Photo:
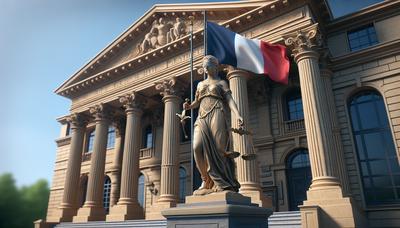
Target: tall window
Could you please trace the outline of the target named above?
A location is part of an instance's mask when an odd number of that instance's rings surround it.
[[[103,203],[104,209],[105,209],[107,214],[109,213],[110,203],[111,184],[111,182],[110,177],[106,176],[104,182],[103,199]]]
[[[86,152],[90,153],[91,152],[93,151],[94,141],[95,134],[95,130],[92,130],[88,135],[86,148]]]
[[[153,139],[152,126],[150,125],[145,128],[144,137],[144,148],[152,148],[153,146]]]
[[[145,181],[143,173],[142,175],[141,173],[138,179],[138,201],[141,206],[144,207],[145,191]]]
[[[299,88],[296,88],[289,91],[288,92],[285,97],[286,113],[286,117],[288,121],[304,119],[303,108],[301,95],[300,90]]]
[[[67,123],[66,134],[66,136],[69,136],[71,133],[71,127],[70,123]]]
[[[370,206],[379,205],[396,204],[400,204],[400,169],[397,158],[385,107],[382,97],[376,91],[364,91],[353,96],[349,102],[352,130],[356,147],[361,174],[363,188],[366,204]]]
[[[86,200],[87,188],[88,181],[88,177],[86,176],[85,175],[81,181],[81,191],[80,204],[81,208],[84,204]]]
[[[186,172],[184,168],[180,167],[179,170],[179,198],[181,202],[184,202],[186,194]]]
[[[116,135],[115,132],[115,128],[114,126],[110,126],[108,130],[107,146],[107,150],[108,149],[114,148],[115,143],[115,139]]]
[[[373,45],[378,43],[378,42],[375,29],[373,25],[371,24],[361,28],[348,32],[348,38],[351,52],[352,51],[356,51]]]

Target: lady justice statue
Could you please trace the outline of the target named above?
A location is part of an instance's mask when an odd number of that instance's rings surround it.
[[[228,143],[229,136],[227,119],[229,111],[225,109],[227,105],[235,115],[231,117],[237,119],[239,126],[243,126],[243,120],[238,111],[237,105],[233,99],[228,84],[218,76],[218,61],[214,56],[208,55],[203,58],[203,67],[208,76],[207,78],[199,83],[196,91],[194,100],[190,105],[188,101],[183,104],[184,110],[199,108],[198,116],[194,125],[193,148],[196,165],[201,175],[202,183],[200,187],[194,192],[194,195],[204,195],[215,192],[226,191],[231,191],[238,192],[240,185],[235,176],[235,164],[233,158],[237,155],[233,152],[227,150],[229,147]]]

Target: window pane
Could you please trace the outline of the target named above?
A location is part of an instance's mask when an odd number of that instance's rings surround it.
[[[398,194],[395,194],[400,183],[400,169],[397,162],[397,158],[392,136],[388,121],[386,110],[382,97],[377,93],[373,91],[366,91],[355,95],[349,103],[350,107],[350,114],[353,133],[357,151],[359,165],[362,178],[364,195],[367,205],[400,204],[400,198]],[[361,126],[356,124],[361,122]]]
[[[144,176],[145,175],[141,174],[138,179],[138,201],[141,206],[144,207],[144,200],[145,194],[144,196],[145,185]]]
[[[88,136],[87,148],[86,151],[88,152],[92,152],[93,150],[94,143],[95,131],[93,130]]]
[[[108,130],[107,146],[107,150],[108,149],[114,148],[115,144],[115,128],[111,126],[110,126]]]
[[[104,182],[103,197],[103,203],[104,209],[105,209],[107,214],[108,214],[110,206],[110,199],[111,185],[111,181],[109,177],[106,177]]]
[[[382,141],[381,133],[379,131],[378,133],[374,133],[364,134],[365,146],[367,153],[368,159],[379,158],[384,158],[385,156],[384,147],[381,147],[384,145]]]
[[[356,30],[350,31],[348,33],[348,39],[351,51],[354,51],[371,46],[377,43],[376,33],[374,28],[373,25],[369,25],[363,27]]]

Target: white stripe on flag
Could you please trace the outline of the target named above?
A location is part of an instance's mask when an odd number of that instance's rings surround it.
[[[259,74],[264,73],[264,62],[263,57],[261,52],[260,41],[258,40],[247,39],[240,35],[236,34],[234,43],[235,45],[235,52],[237,60],[237,67],[243,69]]]

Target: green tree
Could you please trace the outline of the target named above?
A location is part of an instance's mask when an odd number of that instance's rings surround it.
[[[15,228],[24,228],[33,227],[33,221],[45,217],[48,202],[49,192],[48,184],[46,180],[39,180],[32,185],[23,187],[19,190],[15,185],[15,181],[12,176],[13,175],[8,173],[6,174],[0,175],[0,227]]]
[[[23,202],[22,209],[24,216],[24,224],[26,224],[26,227],[33,226],[33,221],[40,219],[45,217],[48,203],[49,189],[48,184],[46,180],[41,179],[32,185],[27,187],[23,187],[20,191],[21,198]]]
[[[20,206],[21,201],[19,191],[15,185],[15,181],[10,173],[5,173],[7,174],[0,175],[0,227],[22,227],[22,223],[20,219],[18,219],[21,213]]]

